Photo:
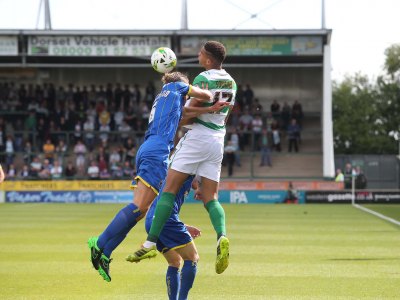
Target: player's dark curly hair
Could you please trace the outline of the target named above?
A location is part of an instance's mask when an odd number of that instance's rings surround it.
[[[226,50],[225,46],[221,43],[217,41],[208,41],[204,44],[204,48],[208,53],[210,55],[219,63],[222,64],[226,57]]]
[[[173,72],[169,73],[163,74],[162,81],[164,84],[173,82],[177,82],[182,81],[188,83],[189,83],[189,81],[188,76],[182,73],[178,72]]]

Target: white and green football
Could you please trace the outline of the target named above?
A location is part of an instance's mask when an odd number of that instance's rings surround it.
[[[151,58],[151,62],[153,69],[160,73],[167,73],[172,71],[175,67],[177,63],[177,59],[175,54],[170,48],[166,47],[160,47],[153,52]]]

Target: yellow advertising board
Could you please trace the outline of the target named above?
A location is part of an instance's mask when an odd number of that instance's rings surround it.
[[[3,191],[81,191],[85,190],[92,191],[107,190],[105,191],[119,190],[117,191],[129,190],[129,188],[131,181],[127,180],[114,181],[94,180],[71,181],[63,180],[58,181],[5,181],[0,187]]]
[[[88,180],[76,181],[78,180],[69,181],[65,180],[55,181],[50,180],[46,181],[5,181],[0,186],[0,190],[9,191],[124,191],[128,190],[132,181],[126,180]],[[245,181],[241,182],[229,181],[222,181],[220,184],[220,190],[288,190],[288,181]],[[343,182],[321,181],[294,181],[293,184],[296,189],[303,190],[343,190]]]

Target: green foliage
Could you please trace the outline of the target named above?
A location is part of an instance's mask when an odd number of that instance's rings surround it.
[[[400,132],[400,86],[391,72],[396,72],[400,70],[400,57],[398,54],[396,62],[393,57],[387,58],[386,63],[390,60],[390,67],[386,66],[390,76],[382,76],[377,78],[376,82],[372,82],[365,76],[358,74],[346,77],[342,82],[335,82],[333,85],[333,106],[334,134],[335,152],[339,154],[396,154],[398,151],[398,143],[393,136]],[[386,54],[391,54],[400,49],[392,46],[386,50]]]
[[[400,44],[394,44],[385,50],[385,57],[386,55],[385,64],[385,68],[388,73],[388,74],[393,76],[400,71]]]

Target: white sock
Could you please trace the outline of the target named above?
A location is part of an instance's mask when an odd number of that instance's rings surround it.
[[[151,248],[151,247],[156,245],[156,243],[149,241],[146,240],[143,244],[143,247],[146,248]]]

